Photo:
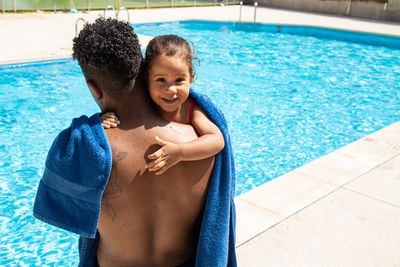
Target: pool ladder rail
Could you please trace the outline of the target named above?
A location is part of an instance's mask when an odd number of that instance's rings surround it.
[[[108,4],[104,10],[103,17],[106,17],[106,11],[110,9],[112,9],[115,13],[115,18],[118,19],[119,19],[119,15],[121,11],[126,11],[127,15],[127,22],[130,23],[130,15],[129,10],[125,7],[120,7],[117,11],[114,6]],[[75,22],[75,37],[79,36],[78,35],[78,26],[81,21],[84,25],[86,22],[86,21],[84,18],[80,17]]]
[[[239,22],[243,21],[242,20],[242,11],[243,1],[240,1],[239,19]],[[256,23],[256,11],[258,4],[258,2],[254,2],[254,18],[253,22]]]
[[[254,2],[254,24],[256,21],[256,12],[258,4],[258,2]]]
[[[110,5],[107,5],[104,9],[103,17],[106,17],[106,14],[107,10],[111,9],[113,10],[115,14],[115,18],[117,18],[117,12],[114,6],[109,4]]]
[[[240,1],[240,5],[239,18],[239,22],[241,22],[242,12],[243,1]]]
[[[119,19],[119,15],[122,10],[126,11],[127,15],[127,22],[130,23],[130,14],[127,8],[122,6],[123,7],[119,7],[118,10],[113,6],[111,5],[107,5],[104,10],[103,16],[106,17],[106,14],[107,10],[113,10],[115,14],[115,18],[118,19]]]
[[[80,18],[77,19],[75,23],[75,37],[79,36],[78,35],[78,26],[79,22],[82,22],[84,25],[86,22],[86,20],[80,17]]]

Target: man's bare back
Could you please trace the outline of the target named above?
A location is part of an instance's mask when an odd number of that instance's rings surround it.
[[[208,183],[213,166],[213,159],[191,162],[184,162],[176,165],[160,176],[145,170],[146,156],[157,150],[155,136],[174,142],[186,142],[198,137],[191,126],[163,121],[157,116],[149,114],[145,116],[138,116],[125,123],[121,121],[120,127],[112,129],[106,131],[112,148],[113,156],[113,168],[106,188],[102,198],[100,217],[98,227],[100,238],[97,254],[99,266],[176,266],[195,257],[197,229],[196,222],[201,214],[204,206]],[[157,127],[149,126],[149,121]]]
[[[150,100],[142,70],[142,54],[136,34],[128,23],[112,19],[99,18],[93,23],[85,24],[78,37],[74,39],[73,58],[77,59],[91,94],[103,113],[114,111],[121,123],[118,127],[106,131],[112,152],[112,170],[101,200],[101,209],[97,226],[99,240],[82,237],[80,241],[80,266],[92,266],[95,262],[96,251],[99,266],[176,266],[194,258],[196,254],[197,242],[197,223],[203,211],[210,177],[213,167],[214,159],[181,163],[174,166],[163,174],[158,176],[153,172],[146,171],[147,156],[154,152],[159,148],[156,144],[156,136],[177,143],[190,141],[198,137],[190,125],[170,123],[162,119]]]

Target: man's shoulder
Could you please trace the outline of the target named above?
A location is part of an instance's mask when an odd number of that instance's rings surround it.
[[[162,127],[158,127],[151,133],[154,134],[161,135],[168,138],[171,141],[180,143],[182,142],[186,142],[191,141],[196,138],[198,137],[198,136],[193,126],[189,124],[185,124],[173,122],[169,122],[168,124]]]
[[[143,143],[155,143],[155,137],[158,136],[161,138],[166,138],[166,140],[178,142],[183,142],[190,141],[197,137],[195,130],[192,125],[173,122],[167,121],[161,118],[162,117],[157,117],[155,120],[153,115],[150,121],[142,118],[143,121],[138,121],[130,126],[124,125],[122,124],[118,126],[118,128],[107,129],[105,132],[111,144],[121,141],[129,141],[134,144]]]

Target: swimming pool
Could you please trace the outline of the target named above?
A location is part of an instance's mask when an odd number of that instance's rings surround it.
[[[398,105],[400,98],[400,51],[399,38],[387,38],[314,28],[281,26],[279,34],[276,26],[188,21],[158,24],[134,25],[138,33],[152,35],[175,33],[194,41],[201,64],[196,67],[197,76],[194,88],[209,95],[225,114],[229,124],[237,166],[237,195],[332,151],[367,134],[400,120]],[[77,262],[77,237],[35,220],[31,211],[37,185],[42,174],[46,153],[59,130],[67,126],[73,117],[99,111],[87,89],[78,65],[70,59],[59,61],[0,66],[0,199],[0,265],[33,266],[53,265],[60,266],[75,266]],[[349,44],[348,40],[357,40]]]

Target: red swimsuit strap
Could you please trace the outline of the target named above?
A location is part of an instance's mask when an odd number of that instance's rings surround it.
[[[193,101],[190,107],[189,114],[189,123],[193,122],[192,121],[194,108],[196,103],[197,102]]]

